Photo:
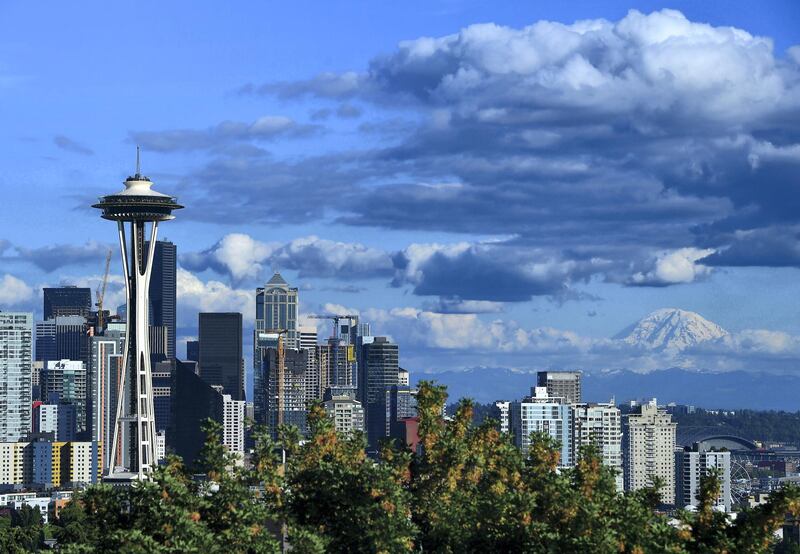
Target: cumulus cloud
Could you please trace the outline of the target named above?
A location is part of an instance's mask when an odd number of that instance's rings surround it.
[[[740,29],[698,23],[671,9],[645,14],[633,10],[618,21],[586,20],[568,24],[540,21],[518,29],[494,24],[470,25],[451,35],[407,40],[358,71],[323,74],[298,81],[247,85],[242,92],[274,95],[287,100],[315,97],[336,101],[312,117],[327,118],[345,115],[348,106],[367,107],[359,132],[370,136],[358,150],[347,140],[342,148],[286,159],[258,150],[224,150],[184,178],[186,217],[217,222],[245,221],[249,224],[299,224],[331,218],[340,224],[385,229],[464,234],[450,245],[417,245],[392,253],[350,252],[341,244],[278,245],[272,254],[249,260],[249,267],[272,263],[313,276],[393,274],[393,282],[420,295],[483,302],[523,301],[538,295],[573,298],[575,285],[597,276],[622,284],[663,286],[705,279],[717,265],[797,265],[796,248],[779,230],[800,228],[800,198],[796,189],[800,128],[800,67],[793,49],[784,57],[775,54],[771,40]],[[226,133],[216,128],[190,134],[203,146]],[[475,244],[475,236],[514,236],[503,245]],[[256,139],[246,124],[231,133],[239,143]],[[286,202],[286,190],[302,191],[302,201]],[[226,269],[236,279],[250,278],[246,271]],[[759,243],[770,247],[758,255],[749,247]]]
[[[210,248],[200,252],[192,252],[181,255],[181,262],[188,270],[201,271],[210,268],[221,274],[227,274],[237,281],[248,278],[262,277],[265,270],[265,264],[278,246],[277,244],[268,244],[257,240],[246,234],[238,233],[232,233],[226,235]]]
[[[33,288],[22,280],[10,274],[4,274],[0,280],[0,307],[4,306],[17,306],[26,303],[34,297]]]
[[[262,277],[267,266],[296,270],[301,277],[364,278],[392,275],[393,266],[391,256],[384,251],[355,243],[337,242],[313,236],[298,238],[285,243],[263,243],[245,234],[228,234],[212,247],[201,252],[185,254],[181,262],[188,268],[199,272],[209,267],[220,273],[229,275],[235,280]]]
[[[56,135],[53,139],[53,143],[60,149],[70,152],[85,155],[93,155],[95,151],[63,135]]]
[[[234,121],[225,121],[207,129],[179,129],[160,131],[137,131],[129,133],[131,140],[148,150],[162,152],[201,150],[212,149],[242,141],[268,141],[279,137],[286,138],[306,137],[320,130],[317,126],[300,124],[287,116],[267,115],[249,123]]]
[[[683,248],[676,250],[662,253],[652,260],[648,269],[634,273],[630,279],[629,284],[639,286],[665,286],[684,283],[690,283],[706,277],[710,274],[711,268],[697,262],[712,254],[715,250],[709,249]]]
[[[252,291],[233,288],[226,284],[215,280],[204,281],[183,268],[179,267],[177,273],[177,290],[178,312],[183,321],[178,323],[187,326],[197,326],[197,312],[240,312],[249,321],[255,313],[255,298]]]

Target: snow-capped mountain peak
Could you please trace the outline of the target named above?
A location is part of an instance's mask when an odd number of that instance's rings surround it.
[[[666,308],[654,311],[623,331],[615,338],[631,345],[638,345],[657,350],[682,350],[706,341],[718,339],[728,334],[723,328],[694,312],[671,308]]]

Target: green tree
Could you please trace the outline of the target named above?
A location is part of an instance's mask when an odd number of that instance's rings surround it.
[[[767,504],[742,512],[734,522],[712,508],[720,490],[714,474],[702,479],[698,511],[681,513],[676,523],[656,511],[659,500],[656,486],[624,495],[616,492],[614,476],[593,448],[582,449],[573,468],[560,468],[558,444],[546,435],[533,435],[527,458],[489,420],[474,426],[471,401],[460,401],[451,420],[441,416],[447,397],[445,387],[423,382],[418,393],[419,429],[422,452],[418,455],[392,444],[384,444],[378,461],[366,457],[364,436],[338,434],[320,404],[309,409],[309,437],[303,441],[295,427],[280,427],[277,442],[263,429],[255,429],[256,449],[246,469],[220,445],[220,426],[209,421],[205,428],[207,440],[193,475],[178,458],[171,458],[154,472],[151,480],[121,489],[100,485],[87,488],[60,514],[56,534],[63,552],[178,553],[281,552],[283,536],[297,553],[350,552],[510,552],[551,553],[563,552],[622,553],[764,553],[775,547],[772,534],[788,514],[800,513],[800,495],[794,487],[774,492]],[[0,548],[12,552],[36,545],[35,527],[0,527]]]

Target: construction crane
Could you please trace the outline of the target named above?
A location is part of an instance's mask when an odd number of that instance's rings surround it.
[[[112,251],[113,250],[109,249],[106,257],[105,268],[103,278],[96,290],[96,298],[97,300],[96,305],[98,309],[97,324],[98,331],[102,331],[104,324],[104,318],[103,305],[108,281]]]
[[[333,331],[332,338],[334,339],[333,350],[334,385],[339,386],[345,384],[340,382],[339,369],[340,371],[339,362],[339,321],[343,319],[348,319],[352,322],[353,320],[358,321],[358,315],[348,314],[327,314],[325,315],[313,315],[307,316],[311,319],[329,319],[333,321]]]
[[[333,321],[333,333],[332,337],[335,339],[339,339],[339,321],[343,319],[358,320],[359,316],[350,314],[343,315],[337,314],[331,315],[313,315],[307,316],[311,319],[329,319]]]

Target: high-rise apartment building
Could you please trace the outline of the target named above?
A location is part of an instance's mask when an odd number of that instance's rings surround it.
[[[244,452],[244,430],[245,400],[233,400],[229,394],[222,395],[223,413],[223,444],[230,453],[238,454],[239,460],[243,460]]]
[[[218,385],[223,387],[223,392],[230,395],[234,400],[244,400],[244,376],[242,342],[242,313],[199,313],[199,340],[200,344],[199,363],[199,373],[201,378],[210,385]]]
[[[59,316],[74,316],[87,317],[92,310],[91,293],[90,288],[72,286],[50,287],[43,288],[43,319],[46,320]]]
[[[495,401],[492,407],[491,416],[493,418],[499,422],[499,430],[504,433],[510,433],[510,406],[511,402],[499,400],[501,401]]]
[[[36,401],[33,408],[33,432],[36,437],[48,437],[54,441],[61,441],[63,442],[76,440],[76,410],[74,405],[60,403],[56,404],[44,404]]]
[[[623,455],[625,486],[626,491],[632,491],[653,485],[653,478],[660,478],[662,485],[660,491],[662,503],[675,504],[675,465],[676,423],[672,421],[671,415],[658,407],[655,399],[640,406],[640,412],[626,415],[623,419]]]
[[[166,240],[160,240],[155,243],[155,247],[149,291],[150,307],[150,325],[165,328],[166,349],[165,353],[168,358],[174,358],[176,354],[175,344],[176,314],[176,301],[177,249],[175,244]]]
[[[46,368],[43,372],[41,378],[42,395],[51,403],[67,404],[75,406],[76,416],[76,433],[82,433],[87,431],[87,374],[86,367],[82,361],[72,360],[60,360],[58,361],[49,361]]]
[[[33,317],[32,313],[0,312],[0,383],[3,389],[0,399],[0,442],[15,442],[20,440],[31,430],[32,382],[32,349]]]
[[[364,410],[361,404],[351,396],[345,395],[328,395],[327,399],[322,403],[328,415],[332,420],[336,431],[346,434],[351,434],[355,432],[363,432],[365,429],[365,419]]]
[[[582,399],[581,392],[581,371],[539,371],[537,377],[537,386],[546,388],[548,396],[563,398],[566,403],[580,403]]]
[[[615,470],[615,480],[618,492],[622,492],[624,488],[623,466],[622,459],[622,434],[620,410],[612,403],[582,403],[572,405],[572,414],[573,424],[572,435],[573,451],[572,460],[576,460],[582,446],[594,446],[604,465]]]
[[[560,443],[560,466],[567,467],[573,464],[572,454],[573,450],[571,442],[572,414],[571,406],[565,403],[565,399],[561,397],[550,397],[545,387],[534,387],[533,395],[517,402],[512,402],[509,406],[509,426],[516,445],[527,456],[531,442],[531,436],[534,432],[545,433]]]
[[[713,506],[726,512],[731,512],[732,507],[731,484],[731,451],[714,451],[695,448],[691,450],[677,451],[675,455],[677,474],[676,500],[678,507],[697,507],[699,503],[698,498],[701,478],[713,471],[717,472],[720,486],[720,493]]]

